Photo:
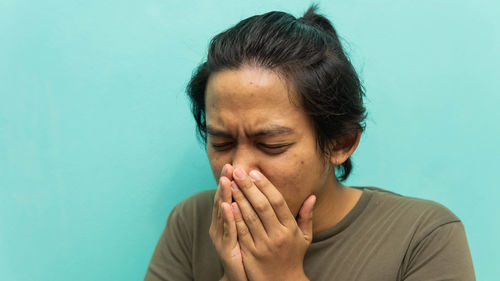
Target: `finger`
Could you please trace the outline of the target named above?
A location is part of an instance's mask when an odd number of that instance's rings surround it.
[[[218,211],[219,205],[220,189],[220,179],[215,193],[213,204],[212,215],[212,221],[213,223],[215,218],[216,219]]]
[[[252,170],[249,174],[252,179],[254,184],[265,196],[269,202],[273,209],[277,217],[281,224],[287,227],[292,227],[296,225],[295,218],[288,207],[287,203],[282,195],[278,190],[260,171]]]
[[[221,196],[221,183],[220,179],[224,176],[225,176],[225,172],[228,164],[227,164],[225,165],[224,165],[221,171],[221,173],[217,183],[218,184],[214,198],[214,200],[212,218],[214,218],[218,217],[219,205],[221,203],[219,203]],[[231,178],[232,176],[232,171],[231,173]]]
[[[220,179],[224,181],[224,185],[222,186],[226,187],[222,189],[222,199],[221,197],[222,202],[225,202],[230,204],[232,201],[232,194],[230,186],[230,179],[226,177],[224,177]]]
[[[231,184],[232,188],[233,196],[237,204],[238,210],[240,212],[244,222],[255,242],[257,243],[258,240],[263,241],[267,241],[268,236],[264,227],[258,215],[250,203],[246,198],[234,181],[232,181]]]
[[[221,188],[220,183],[220,179],[214,196],[212,211],[212,214],[210,227],[209,232],[213,240],[217,236],[217,232],[219,228],[218,225],[219,218],[220,192]]]
[[[219,180],[219,186],[220,186],[222,178],[226,178],[230,181],[232,180],[232,176],[233,170],[234,170],[230,164],[225,164],[222,169],[221,174]],[[227,201],[227,194],[223,194],[225,193],[221,191],[219,194],[220,198],[218,198],[222,201],[228,202]]]
[[[244,195],[251,205],[259,217],[266,230],[266,232],[270,234],[277,226],[281,226],[281,224],[277,217],[273,208],[265,195],[257,187],[249,176],[240,168],[236,168],[233,176],[236,182],[237,186],[239,186]],[[243,208],[245,206],[239,205]]]
[[[233,176],[234,168],[231,164],[225,164],[223,168],[224,170],[224,172],[223,176],[226,176],[230,181],[233,180]]]
[[[229,179],[224,176],[220,178],[219,185],[221,190],[219,194],[223,194],[219,200],[218,203],[218,209],[216,226],[217,232],[222,234],[223,232],[223,226],[224,228],[223,222],[224,218],[223,217],[222,210],[221,206],[224,202],[229,204],[231,203],[231,199],[229,199],[229,202],[222,200],[222,197],[227,197],[227,193],[229,193],[229,198],[231,198],[231,184],[229,180]]]
[[[220,204],[222,196],[222,189],[221,183],[225,181],[224,180],[220,180],[225,176],[228,164],[227,164],[223,166],[218,183],[217,189],[214,197],[214,201],[212,211],[212,220],[210,228],[211,235],[215,236],[219,239],[221,239],[219,234],[217,233],[222,233],[223,227],[222,223],[222,219],[220,207]],[[230,171],[231,173],[232,174],[232,168]],[[232,175],[231,176],[232,179]]]
[[[238,243],[237,228],[232,209],[231,203],[222,202],[221,207],[223,213],[224,221],[223,248],[222,255],[233,260],[232,265],[235,259],[239,258],[242,264],[241,255],[241,249]],[[246,275],[244,270],[240,270],[233,268],[229,265],[228,267],[224,266],[225,276],[227,273],[227,277],[231,276],[231,278],[227,278],[223,280],[247,280]]]
[[[227,179],[227,183],[230,183],[233,177],[232,176],[234,169],[231,164],[225,164],[223,167],[223,173],[221,179],[224,177]],[[222,202],[226,202],[230,204],[232,201],[232,194],[231,189],[229,184],[226,185],[229,188],[223,188],[221,194],[221,198]]]
[[[221,207],[223,215],[223,243],[227,243],[230,249],[234,247],[237,241],[236,239],[237,237],[237,231],[235,222],[233,214],[230,203],[224,202],[221,205]]]
[[[237,232],[238,241],[239,241],[241,246],[247,249],[254,250],[255,248],[253,238],[244,220],[240,209],[237,202],[233,202],[231,205]]]
[[[312,243],[313,231],[313,208],[315,204],[316,200],[316,196],[314,195],[310,195],[304,202],[299,212],[299,217],[297,221],[297,223],[303,234],[305,239],[308,243]]]

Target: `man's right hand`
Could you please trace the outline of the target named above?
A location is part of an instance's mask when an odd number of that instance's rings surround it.
[[[231,207],[232,199],[231,182],[234,169],[231,164],[225,164],[222,170],[214,200],[211,225],[209,231],[210,236],[214,245],[223,264],[224,270],[224,277],[220,280],[229,281],[247,281],[246,273],[243,266],[242,257],[239,244],[237,238],[237,231],[235,222]]]

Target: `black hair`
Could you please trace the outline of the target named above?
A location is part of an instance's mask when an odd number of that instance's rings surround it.
[[[333,25],[326,17],[317,13],[317,4],[312,4],[301,18],[297,18],[287,13],[279,11],[272,11],[264,14],[252,16],[241,21],[232,27],[216,35],[210,42],[207,59],[196,68],[186,88],[191,104],[191,109],[197,125],[198,136],[206,144],[205,103],[205,89],[210,75],[222,70],[239,68],[243,65],[252,65],[262,67],[282,74],[294,87],[304,110],[313,122],[318,146],[323,155],[329,155],[339,144],[342,137],[351,136],[365,129],[364,121],[367,115],[363,102],[364,89],[354,68],[345,53]],[[353,167],[350,158],[334,168],[339,172],[338,181],[346,181]]]

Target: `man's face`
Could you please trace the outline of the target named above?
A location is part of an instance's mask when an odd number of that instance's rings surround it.
[[[218,181],[223,165],[228,163],[241,168],[248,173],[254,169],[264,174],[284,197],[293,215],[296,216],[304,200],[311,194],[318,194],[325,185],[329,176],[330,168],[317,148],[314,131],[311,121],[303,111],[298,102],[291,103],[284,80],[268,69],[244,66],[237,70],[223,70],[210,76],[206,90],[207,153],[214,177]],[[295,92],[290,96],[295,99]]]

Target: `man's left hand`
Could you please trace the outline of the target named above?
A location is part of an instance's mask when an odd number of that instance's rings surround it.
[[[232,195],[235,200],[231,205],[237,229],[237,235],[241,250],[244,267],[249,280],[308,280],[303,271],[303,260],[307,249],[312,241],[312,212],[316,199],[315,195],[310,195],[304,202],[299,212],[298,219],[293,216],[288,207],[284,198],[274,185],[260,172],[253,170],[249,175],[240,168],[236,168],[233,173],[232,190]]]

